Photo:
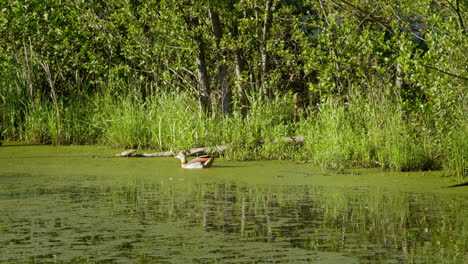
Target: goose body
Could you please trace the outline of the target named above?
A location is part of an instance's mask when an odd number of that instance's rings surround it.
[[[184,153],[179,151],[175,157],[181,160],[181,166],[182,168],[191,169],[197,169],[208,168],[213,164],[214,160],[214,158],[209,156],[204,156],[198,157],[192,160],[188,161]]]

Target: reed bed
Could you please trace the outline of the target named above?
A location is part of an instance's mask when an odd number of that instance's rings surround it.
[[[269,101],[259,96],[249,96],[247,114],[235,107],[231,115],[224,118],[220,112],[214,111],[209,114],[200,113],[194,95],[188,92],[153,91],[151,96],[143,96],[141,92],[128,93],[124,96],[112,94],[113,86],[96,95],[84,98],[80,97],[60,101],[61,121],[58,128],[56,111],[50,99],[14,100],[25,88],[15,84],[4,88],[1,117],[3,138],[32,143],[60,144],[99,144],[122,148],[145,148],[162,151],[228,144],[231,150],[223,154],[225,158],[239,160],[266,159],[285,159],[311,162],[321,166],[325,172],[339,173],[350,167],[377,167],[398,171],[445,169],[449,174],[463,177],[467,175],[466,159],[468,151],[466,139],[468,125],[465,119],[454,121],[453,128],[445,128],[444,133],[429,128],[390,99],[375,99],[350,96],[345,103],[330,99],[306,110],[307,114],[299,118],[292,114],[292,94],[280,95]],[[304,144],[293,144],[274,139],[298,135],[305,136]]]

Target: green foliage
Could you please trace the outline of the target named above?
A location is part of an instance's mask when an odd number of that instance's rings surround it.
[[[467,133],[459,126],[466,123],[466,31],[462,23],[467,6],[462,5],[457,8],[442,1],[395,2],[349,1],[214,1],[178,1],[170,0],[137,2],[121,0],[103,1],[69,1],[47,0],[40,3],[13,1],[3,3],[0,21],[0,67],[1,133],[6,139],[45,143],[98,143],[122,147],[149,147],[162,150],[230,143],[233,150],[225,156],[236,159],[296,159],[312,161],[327,170],[341,171],[349,166],[380,166],[387,169],[408,170],[446,168],[458,175],[465,175],[466,148],[462,141]],[[199,54],[204,49],[212,111],[201,115]],[[304,116],[300,118],[292,116],[292,96],[296,92],[305,98],[302,103]],[[307,139],[303,146],[294,146],[275,139],[303,134]],[[221,99],[227,96],[235,103],[227,117],[221,115]],[[223,81],[230,93],[221,90],[221,75],[223,66],[226,72]],[[219,18],[220,35],[214,34],[216,14]],[[58,98],[58,109],[54,105],[54,91]],[[49,73],[43,68],[44,63],[50,66]]]

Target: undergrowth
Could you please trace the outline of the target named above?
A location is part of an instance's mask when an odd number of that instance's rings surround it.
[[[446,134],[440,134],[426,129],[395,103],[390,100],[375,100],[360,97],[348,98],[346,103],[334,100],[326,100],[313,110],[309,109],[307,115],[300,118],[293,116],[291,95],[277,96],[271,101],[267,101],[258,96],[248,96],[249,111],[245,116],[238,108],[229,116],[223,117],[221,113],[213,112],[208,115],[199,112],[197,103],[189,93],[175,93],[159,91],[150,96],[144,97],[139,93],[116,96],[109,92],[86,98],[76,98],[65,103],[61,100],[61,127],[57,128],[55,108],[49,100],[36,100],[32,103],[4,100],[2,107],[2,132],[6,139],[32,143],[99,144],[120,148],[145,148],[160,151],[229,144],[230,150],[223,154],[225,158],[239,160],[266,159],[285,159],[310,162],[321,166],[324,171],[342,172],[349,167],[377,167],[397,171],[430,170],[444,169],[451,174],[463,177],[467,175],[466,157],[468,152],[466,120],[462,121]],[[282,141],[282,137],[302,135],[306,140],[301,144],[293,144]],[[5,95],[14,96],[15,88]]]

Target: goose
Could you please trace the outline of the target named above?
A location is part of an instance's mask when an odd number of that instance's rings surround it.
[[[209,156],[201,156],[187,162],[187,158],[183,152],[178,152],[176,156],[174,157],[181,160],[181,167],[187,169],[197,169],[208,168],[213,164],[214,160],[214,158]]]

